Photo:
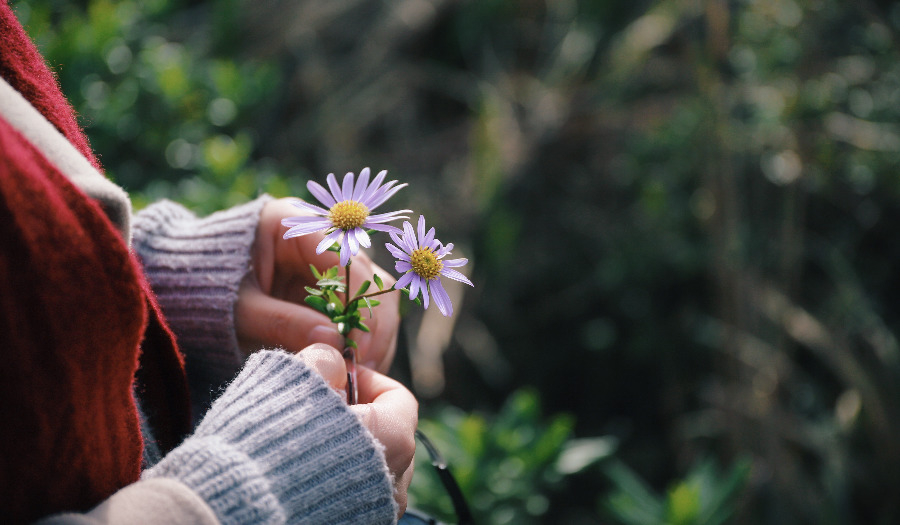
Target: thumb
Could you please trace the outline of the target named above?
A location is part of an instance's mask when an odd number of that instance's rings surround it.
[[[340,353],[334,348],[324,344],[313,344],[303,349],[296,357],[304,361],[308,367],[312,369],[322,376],[331,387],[344,395],[344,390],[347,384],[347,370],[345,362]]]

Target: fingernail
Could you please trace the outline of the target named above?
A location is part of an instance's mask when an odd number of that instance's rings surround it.
[[[339,332],[334,328],[327,326],[317,326],[308,333],[308,345],[316,343],[323,343],[339,350],[343,345],[343,338]]]

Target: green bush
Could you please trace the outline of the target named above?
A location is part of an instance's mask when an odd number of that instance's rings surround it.
[[[551,497],[565,486],[568,477],[579,473],[614,453],[616,446],[615,438],[600,438],[572,439],[573,419],[566,415],[542,416],[538,394],[527,389],[512,393],[498,414],[465,413],[454,407],[446,407],[421,420],[419,427],[437,445],[470,505],[477,523],[498,525],[509,524],[552,523],[553,519],[549,516]],[[430,513],[451,524],[454,517],[450,501],[432,469],[428,455],[420,448],[416,456],[416,477],[410,489],[410,506]]]

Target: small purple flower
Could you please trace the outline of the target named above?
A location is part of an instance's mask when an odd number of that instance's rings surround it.
[[[401,233],[400,229],[384,223],[394,220],[409,218],[400,214],[411,213],[411,209],[373,215],[369,214],[407,184],[396,185],[396,180],[382,184],[388,171],[382,170],[369,185],[370,168],[366,167],[360,173],[354,185],[354,176],[352,172],[345,175],[342,186],[337,182],[333,172],[326,177],[330,192],[314,181],[307,182],[307,188],[313,196],[329,209],[298,200],[292,203],[296,207],[313,213],[315,216],[302,216],[286,218],[281,221],[282,225],[290,228],[282,238],[287,239],[325,230],[328,234],[317,246],[316,253],[320,254],[340,239],[340,265],[347,266],[351,256],[358,254],[360,246],[368,249],[372,244],[366,229],[395,233]]]
[[[417,232],[414,232],[410,223],[404,220],[402,233],[389,232],[394,244],[386,243],[386,247],[396,259],[395,271],[403,273],[393,288],[400,289],[409,286],[410,298],[415,299],[421,289],[424,309],[429,307],[429,291],[442,314],[448,317],[452,315],[453,308],[449,296],[442,286],[440,276],[445,276],[474,287],[472,282],[461,273],[453,268],[461,267],[469,262],[465,258],[446,260],[442,259],[451,252],[454,244],[450,243],[445,246],[435,238],[435,231],[433,227],[426,232],[424,216],[419,216]]]

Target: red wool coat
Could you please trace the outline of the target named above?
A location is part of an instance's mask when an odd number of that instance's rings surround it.
[[[99,207],[74,186],[22,135],[0,116],[0,474],[0,522],[27,522],[59,511],[87,511],[120,488],[139,479],[142,443],[133,390],[136,375],[144,391],[140,394],[162,450],[173,448],[190,426],[183,361],[134,255]],[[16,19],[6,0],[0,0],[0,75],[45,116],[96,168],[101,167],[54,77]]]

